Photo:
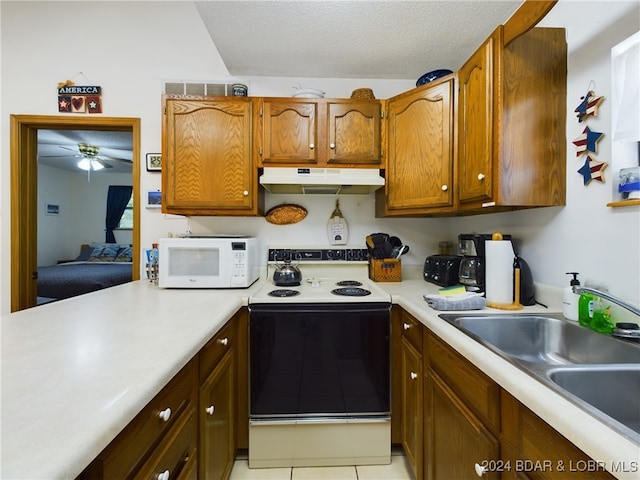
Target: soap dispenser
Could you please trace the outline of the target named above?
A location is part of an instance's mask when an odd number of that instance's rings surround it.
[[[570,285],[565,288],[563,294],[563,316],[568,319],[574,321],[578,321],[579,317],[579,303],[580,295],[573,292],[573,287],[581,284],[577,278],[579,272],[567,272],[566,275],[571,275],[574,277],[570,281]]]

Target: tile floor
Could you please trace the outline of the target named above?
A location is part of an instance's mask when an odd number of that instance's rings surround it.
[[[390,465],[370,466],[310,467],[283,468],[249,469],[247,457],[236,459],[229,480],[412,480],[410,469],[402,450],[393,449],[392,454],[392,461]]]

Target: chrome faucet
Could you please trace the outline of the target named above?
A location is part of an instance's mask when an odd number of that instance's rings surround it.
[[[591,293],[597,296],[612,302],[629,311],[636,315],[640,316],[640,309],[620,299],[605,292],[590,288],[578,285],[573,285],[573,292],[579,295],[585,292]]]

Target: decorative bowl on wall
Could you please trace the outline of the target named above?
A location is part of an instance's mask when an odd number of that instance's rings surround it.
[[[417,80],[416,85],[417,87],[433,81],[437,79],[450,74],[453,73],[451,70],[445,69],[439,69],[427,73],[422,76]]]

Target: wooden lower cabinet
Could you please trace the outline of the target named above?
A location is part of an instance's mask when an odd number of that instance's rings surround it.
[[[234,352],[231,348],[223,358],[200,388],[199,399],[199,413],[200,419],[199,432],[200,440],[199,447],[198,478],[205,480],[219,480],[227,478],[232,468],[235,455],[234,433],[235,429],[234,420],[234,388],[235,384],[234,373]]]
[[[395,305],[392,314],[392,442],[402,445],[415,480],[470,479],[480,478],[510,480],[573,480],[577,479],[606,480],[615,478],[607,472],[597,468],[597,464],[562,435],[526,407],[414,317]],[[580,468],[590,471],[575,471]]]
[[[558,480],[591,479],[596,480],[615,479],[612,475],[606,471],[568,440],[508,393],[503,390],[502,395],[502,407],[504,422],[502,440],[503,458],[509,461],[511,468],[503,474],[503,479]]]
[[[248,425],[248,390],[247,327],[247,309],[241,309],[117,436],[77,478],[82,479],[137,479],[220,480],[229,478],[237,448],[245,448]]]

